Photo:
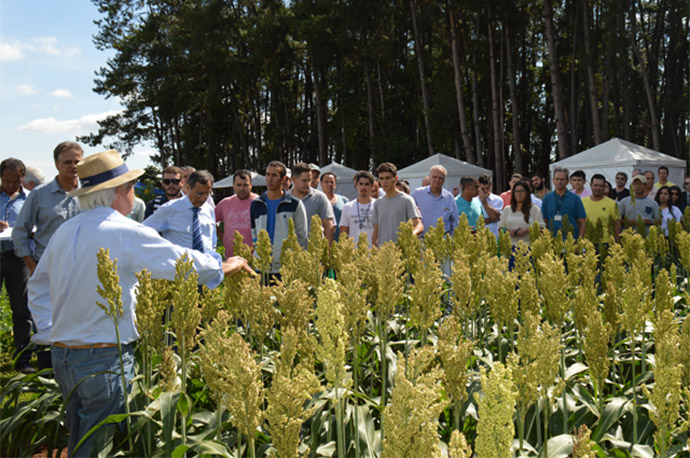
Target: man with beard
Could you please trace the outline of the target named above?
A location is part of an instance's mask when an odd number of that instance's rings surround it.
[[[549,191],[546,185],[546,181],[544,176],[541,172],[537,172],[532,175],[531,179],[531,183],[533,191],[533,195],[537,197],[542,200]]]
[[[632,195],[622,199],[618,204],[621,220],[624,225],[635,228],[637,224],[638,217],[641,217],[645,226],[650,226],[660,219],[660,213],[659,206],[653,198],[646,194],[649,180],[639,174],[632,179],[632,188],[635,198],[633,202]]]
[[[251,231],[251,224],[250,211],[251,201],[259,196],[252,192],[252,179],[249,171],[243,169],[235,172],[233,176],[233,189],[235,194],[222,200],[215,208],[215,212],[216,222],[223,222],[223,229],[218,229],[218,235],[222,238],[225,251],[225,258],[233,257],[234,247],[234,235],[235,231],[239,232],[244,238],[244,243],[250,247],[253,247]]]
[[[153,199],[146,205],[145,218],[149,217],[161,206],[167,202],[176,200],[182,197],[181,188],[182,190],[182,172],[180,168],[175,166],[168,166],[163,171],[163,177],[161,181],[161,186],[164,192],[164,194]]]
[[[626,173],[622,172],[618,172],[615,177],[616,186],[611,192],[611,198],[616,201],[620,201],[624,198],[630,196],[630,191],[626,187],[628,177]]]
[[[307,222],[307,231],[309,232],[311,228],[311,217],[317,214],[321,220],[324,236],[328,241],[330,246],[333,240],[335,231],[335,218],[333,209],[326,195],[313,187],[312,179],[314,170],[304,163],[300,163],[292,166],[293,183],[293,187],[290,194],[301,201],[306,212]]]
[[[273,253],[273,260],[268,273],[277,278],[280,268],[280,260],[282,245],[289,233],[289,220],[293,220],[296,237],[301,247],[306,248],[308,240],[307,222],[305,208],[302,202],[283,189],[283,185],[285,181],[287,168],[281,161],[273,161],[268,164],[265,174],[267,191],[257,198],[251,201],[250,212],[252,235],[252,239],[255,245],[261,230],[266,230],[272,243]]]
[[[584,198],[582,200],[586,213],[587,224],[593,228],[600,220],[603,230],[602,242],[609,245],[612,241],[612,236],[618,241],[620,230],[620,218],[617,205],[615,201],[604,194],[605,184],[605,177],[600,174],[594,174],[591,179],[590,184],[592,195]],[[613,234],[610,233],[609,226],[609,220],[614,219],[614,229]]]

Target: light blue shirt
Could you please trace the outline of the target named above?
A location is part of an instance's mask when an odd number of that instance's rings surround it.
[[[192,249],[193,245],[192,225],[194,214],[192,209],[194,206],[187,196],[171,201],[159,207],[157,211],[143,221],[143,224],[152,228],[159,232],[163,238],[179,246]],[[201,228],[201,234],[205,252],[215,252],[217,241],[214,210],[205,202],[199,212],[199,220]]]
[[[97,274],[97,253],[101,247],[109,249],[111,259],[116,259],[122,295],[122,315],[119,320],[120,339],[123,344],[131,343],[139,337],[135,323],[136,273],[147,268],[151,273],[152,278],[173,280],[175,275],[175,261],[186,252],[193,260],[200,282],[212,288],[216,287],[224,280],[220,260],[210,254],[179,247],[162,238],[156,231],[131,220],[109,207],[97,207],[84,212],[64,223],[54,234],[28,283],[28,296],[29,306],[38,331],[31,340],[40,345],[48,345],[59,342],[69,345],[83,345],[97,343],[117,343],[115,329],[112,321],[96,303],[105,301],[96,290],[100,284]]]
[[[458,195],[455,200],[456,205],[457,207],[458,215],[465,213],[469,225],[472,229],[476,228],[478,218],[482,215],[482,206],[478,199],[474,199],[474,198],[470,201],[468,201],[461,196],[463,195]]]
[[[0,220],[7,222],[10,228],[14,226],[20,211],[26,199],[26,194],[21,186],[14,198],[0,190]],[[13,244],[11,238],[0,240],[0,252],[13,251]]]
[[[503,209],[503,199],[499,196],[495,194],[490,193],[487,198],[489,206],[500,213]],[[486,224],[486,227],[498,238],[498,228],[499,220]],[[478,201],[482,212],[482,216],[486,219],[490,217],[480,200],[478,196],[472,199]]]
[[[40,259],[54,232],[65,222],[79,213],[78,198],[68,197],[66,191],[62,189],[55,178],[50,182],[34,189],[29,193],[16,221],[12,234],[15,252],[18,257],[31,256],[36,260]],[[36,230],[33,237],[35,245],[32,250],[31,237],[34,226]]]
[[[447,190],[443,188],[440,196],[434,195],[430,189],[430,186],[426,186],[415,189],[411,194],[415,201],[421,213],[424,230],[423,235],[427,232],[430,227],[435,227],[439,218],[443,218],[445,229],[445,233],[452,234],[456,226],[458,226],[459,220],[457,209],[453,195]]]

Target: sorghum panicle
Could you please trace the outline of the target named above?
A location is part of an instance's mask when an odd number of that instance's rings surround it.
[[[264,398],[264,388],[261,378],[261,365],[256,362],[254,355],[249,346],[237,332],[227,337],[230,317],[225,311],[220,311],[217,318],[203,333],[204,342],[200,350],[200,364],[204,378],[213,396],[230,414],[230,420],[242,435],[246,436],[253,435],[263,418],[262,406]]]
[[[517,390],[512,380],[511,369],[498,362],[494,362],[494,368],[487,375],[485,367],[480,368],[482,393],[475,393],[478,406],[477,436],[474,447],[477,458],[511,458],[511,445],[515,435],[514,420]]]
[[[410,355],[410,359],[406,362],[401,353],[397,353],[399,364],[396,374],[390,402],[383,411],[383,426],[385,434],[383,446],[382,458],[399,458],[440,457],[441,453],[439,444],[438,419],[446,404],[442,399],[442,390],[441,385],[442,371],[433,364],[433,350],[428,349],[415,349]],[[407,371],[409,378],[405,376]]]

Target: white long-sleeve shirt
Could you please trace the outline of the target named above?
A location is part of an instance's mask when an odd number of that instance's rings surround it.
[[[173,280],[175,275],[175,261],[186,252],[194,261],[194,267],[199,275],[199,282],[213,288],[218,286],[224,278],[219,259],[209,254],[179,247],[164,239],[154,230],[127,218],[111,208],[98,207],[82,213],[62,224],[52,237],[28,284],[29,307],[38,331],[31,339],[42,346],[58,342],[68,345],[83,345],[97,343],[117,343],[113,322],[97,304],[106,302],[98,293],[97,254],[101,247],[110,249],[110,259],[117,259],[117,267],[122,289],[123,314],[119,321],[120,338],[123,344],[131,343],[139,338],[135,323],[135,273],[148,268],[153,278]]]

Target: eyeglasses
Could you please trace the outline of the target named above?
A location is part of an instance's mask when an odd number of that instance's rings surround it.
[[[624,180],[627,178],[620,176],[615,178],[617,180]]]
[[[672,192],[671,195],[674,196],[680,196],[680,193],[676,192]]]
[[[162,182],[165,185],[173,184],[177,185],[180,184],[181,180],[179,179],[163,179]]]

